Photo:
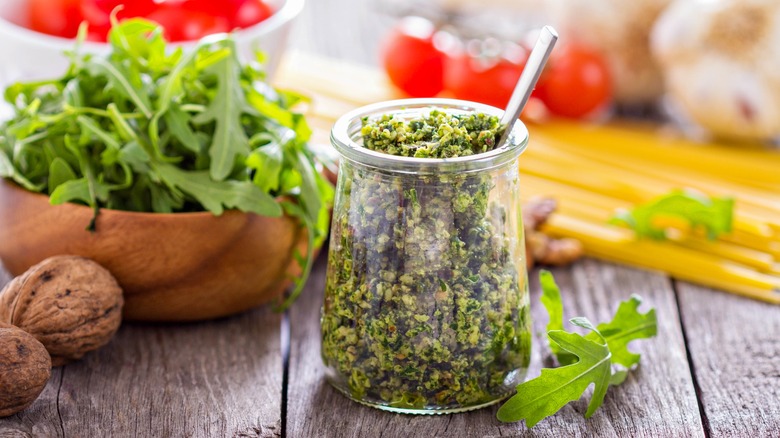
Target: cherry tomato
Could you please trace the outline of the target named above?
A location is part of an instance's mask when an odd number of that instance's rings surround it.
[[[235,27],[242,28],[248,27],[263,21],[273,15],[274,12],[272,8],[261,0],[246,0],[236,12],[232,22]]]
[[[89,26],[86,38],[87,41],[98,42],[106,42],[108,38],[108,32],[111,28],[103,28],[105,27],[98,28],[93,26]]]
[[[551,113],[559,116],[573,118],[580,118],[594,113],[608,105],[612,97],[611,78],[607,64],[599,53],[584,46],[576,44],[568,44],[554,54],[537,87],[537,95],[545,104]]]
[[[251,26],[265,20],[273,14],[273,9],[261,0],[223,0],[219,1],[209,0],[187,0],[180,5],[183,9],[207,13],[212,16],[224,18],[229,21],[231,27],[236,28],[243,28]]]
[[[202,12],[217,17],[222,17],[232,22],[238,11],[249,0],[183,0],[179,6],[186,10]]]
[[[80,0],[29,0],[29,9],[30,29],[51,35],[68,38],[72,38],[77,35],[79,26],[82,20],[80,9]]]
[[[117,12],[117,19],[121,20],[136,17],[145,17],[158,7],[153,0],[81,0],[80,5],[80,11],[84,19],[89,25],[87,40],[99,42],[105,42],[111,27],[110,17],[112,12],[118,7],[122,6]]]
[[[231,29],[228,21],[222,17],[215,17],[203,12],[186,10],[173,6],[168,6],[163,4],[147,16],[148,19],[161,25],[164,29],[164,34],[169,41],[185,41],[196,40],[210,34],[223,32],[227,32]]]
[[[478,102],[505,109],[527,60],[527,52],[518,48],[521,53],[512,59],[502,56],[489,58],[475,57],[466,52],[449,54],[445,66],[445,89],[453,93],[456,98]]]
[[[111,26],[110,16],[115,9],[119,20],[136,17],[143,17],[159,23],[164,27],[167,38],[172,41],[195,40],[209,34],[228,31],[234,28],[244,28],[260,22],[273,15],[273,9],[261,0],[88,0],[29,0],[31,28],[38,31],[59,36],[71,38],[76,36],[80,23],[85,20],[89,25],[87,39],[91,41],[105,41]]]
[[[415,97],[429,97],[438,94],[443,88],[444,66],[444,54],[437,50],[433,44],[434,26],[430,21],[417,17],[406,17],[395,26],[383,42],[381,49],[381,57],[382,63],[392,83],[408,94]]]
[[[122,19],[136,17],[143,17],[150,13],[157,8],[154,0],[80,0],[80,10],[84,20],[88,22],[91,27],[110,27],[110,15],[118,6],[122,7],[117,13],[117,19]]]

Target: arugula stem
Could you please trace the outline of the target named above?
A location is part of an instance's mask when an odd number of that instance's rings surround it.
[[[307,235],[307,254],[302,273],[300,277],[295,282],[296,287],[294,289],[286,299],[278,306],[274,310],[278,312],[284,312],[294,303],[302,292],[311,272],[313,263],[315,242],[315,236],[316,230],[314,224],[307,218],[305,214],[295,215],[300,219],[304,221],[304,225]],[[294,208],[300,208],[296,204]]]
[[[180,104],[180,109],[186,112],[191,112],[200,113],[205,111],[207,106],[195,104],[182,104],[181,106]]]

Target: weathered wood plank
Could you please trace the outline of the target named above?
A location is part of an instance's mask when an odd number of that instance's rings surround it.
[[[634,292],[642,295],[648,304],[657,307],[660,325],[658,338],[637,345],[636,349],[645,355],[642,368],[633,373],[621,387],[613,388],[608,394],[603,408],[589,421],[582,417],[588,401],[582,400],[567,407],[559,414],[542,422],[529,433],[523,424],[501,424],[495,418],[496,407],[475,412],[445,416],[408,416],[386,413],[351,402],[325,383],[320,357],[319,315],[324,287],[324,260],[320,259],[310,284],[301,300],[291,311],[291,345],[287,410],[287,431],[290,437],[325,436],[402,436],[407,437],[542,436],[699,436],[703,434],[694,391],[688,368],[673,291],[667,279],[660,275],[586,260],[569,269],[559,269],[554,272],[562,288],[569,316],[585,315],[597,320],[609,318],[617,300],[624,299]],[[538,303],[539,291],[538,282],[532,281],[532,292],[535,333],[542,333],[546,322],[543,309]],[[538,375],[541,362],[540,350],[547,351],[537,335],[531,375]]]
[[[678,281],[677,286],[681,315],[705,417],[705,425],[712,437],[780,437],[780,309],[776,306],[735,296]]]
[[[265,308],[234,317],[210,322],[182,325],[150,325],[128,324],[122,327],[110,344],[79,362],[56,369],[41,397],[26,411],[0,421],[0,436],[130,436],[149,437],[162,436],[211,437],[215,436],[270,437],[281,435],[282,361],[280,338],[281,316]]]
[[[53,370],[49,383],[34,404],[24,411],[11,417],[0,419],[0,438],[63,437],[57,406],[57,399],[62,377],[62,367]]]

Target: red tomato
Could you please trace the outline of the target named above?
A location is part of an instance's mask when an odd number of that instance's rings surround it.
[[[263,21],[273,15],[274,12],[272,8],[261,0],[246,0],[237,11],[232,22],[235,27],[242,28],[248,27]]]
[[[119,20],[137,17],[144,17],[157,8],[157,6],[154,0],[81,0],[80,5],[80,11],[84,20],[88,22],[89,28],[87,39],[88,41],[105,42],[111,27],[110,17],[112,12],[118,7],[123,7],[116,13]]]
[[[161,25],[164,29],[164,34],[169,41],[185,41],[196,40],[210,34],[223,32],[227,32],[231,29],[228,21],[222,17],[215,17],[202,12],[181,9],[172,5],[170,6],[163,4],[147,16],[148,19]]]
[[[181,7],[184,9],[206,13],[212,16],[225,18],[232,22],[238,11],[248,0],[185,0],[181,3]]]
[[[117,13],[117,18],[121,19],[146,16],[158,7],[153,0],[80,0],[80,10],[85,20],[92,26],[99,27],[110,27],[110,15],[117,7],[123,6]]]
[[[430,21],[417,17],[406,17],[397,24],[383,42],[381,50],[381,57],[382,63],[392,83],[411,96],[420,97],[429,97],[438,94],[443,88],[444,66],[444,55],[434,47],[433,40],[435,29]]]
[[[238,28],[244,28],[258,23],[270,17],[273,13],[273,9],[261,0],[223,0],[219,1],[209,0],[187,0],[182,4],[182,8],[193,11],[204,12],[212,16],[224,18],[230,22],[231,27]]]
[[[545,104],[551,113],[562,117],[577,118],[586,116],[606,107],[611,100],[612,96],[611,78],[605,61],[599,53],[581,45],[569,44],[553,54],[549,64],[541,78],[537,90],[537,95]]]
[[[29,8],[30,28],[36,31],[52,35],[68,38],[72,38],[76,36],[82,19],[79,7],[80,0],[29,0]]]
[[[471,56],[467,53],[457,53],[448,56],[445,68],[445,88],[460,99],[474,101],[494,106],[500,108],[505,108],[521,74],[527,60],[527,55],[525,51],[519,60],[510,60],[504,57],[493,59],[484,59]]]
[[[110,28],[102,28],[104,27],[99,28],[92,26],[90,26],[87,33],[86,40],[94,42],[107,42],[107,35]]]

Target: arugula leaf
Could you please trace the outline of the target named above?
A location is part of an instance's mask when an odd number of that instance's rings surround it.
[[[15,173],[15,170],[13,165],[5,153],[0,153],[0,177],[6,178],[13,177]]]
[[[232,172],[236,156],[242,156],[249,152],[248,140],[241,123],[241,116],[246,110],[247,106],[245,96],[239,82],[239,71],[232,57],[225,57],[210,68],[218,78],[217,93],[214,99],[205,111],[193,118],[193,124],[203,124],[214,121],[216,125],[212,144],[209,149],[211,160],[210,173],[212,178],[217,181],[222,181]]]
[[[638,237],[647,237],[660,240],[666,238],[666,230],[656,226],[655,221],[665,218],[674,218],[681,219],[689,223],[692,228],[700,227],[704,228],[709,239],[716,239],[719,235],[731,232],[733,220],[734,199],[729,197],[711,198],[692,190],[675,190],[646,204],[637,206],[630,210],[619,210],[613,217],[610,222],[614,224],[624,224],[633,229]]]
[[[314,249],[316,245],[316,228],[309,220],[307,215],[299,205],[286,202],[282,204],[287,213],[298,218],[304,222],[307,235],[307,253],[305,259],[301,260],[300,256],[297,252],[293,255],[300,260],[298,260],[299,265],[302,266],[302,274],[298,279],[293,278],[294,289],[285,300],[276,307],[275,311],[282,312],[288,309],[290,305],[294,302],[302,292],[306,282],[311,272],[314,256]]]
[[[56,188],[65,183],[72,180],[77,179],[76,174],[65,160],[57,156],[51,163],[50,168],[48,186],[49,192],[52,193],[56,190]]]
[[[613,355],[612,363],[621,365],[628,369],[637,364],[641,355],[630,352],[627,347],[630,342],[634,340],[654,337],[657,333],[657,322],[655,308],[643,314],[637,311],[642,302],[641,297],[634,295],[628,300],[620,302],[617,310],[611,321],[604,323],[600,323],[597,327],[598,334],[592,333],[585,336],[591,340],[604,339]],[[548,313],[550,319],[547,328],[548,332],[555,330],[564,330],[563,319],[563,306],[559,289],[550,271],[541,270],[539,275],[543,293],[540,299]],[[551,351],[561,365],[566,365],[576,362],[576,357],[561,349],[555,342],[549,342]],[[577,325],[578,317],[571,321]]]
[[[88,71],[92,72],[93,74],[106,77],[108,81],[119,94],[131,100],[142,114],[147,117],[152,117],[151,106],[148,96],[143,93],[138,91],[128,79],[128,73],[123,71],[122,67],[113,64],[108,59],[97,57],[87,59],[85,64]]]
[[[643,314],[637,311],[642,302],[641,297],[634,295],[629,300],[621,302],[612,320],[598,325],[598,330],[605,339],[612,354],[612,362],[628,369],[639,363],[641,356],[628,350],[628,343],[634,340],[654,337],[657,333],[657,320],[654,308]]]
[[[555,281],[552,273],[546,270],[541,270],[539,274],[540,282],[543,293],[541,297],[541,301],[548,313],[549,317],[549,321],[547,327],[547,331],[560,330],[564,330],[563,315],[563,305],[560,294],[560,290]],[[566,365],[576,362],[577,358],[576,356],[560,349],[557,343],[551,341],[549,345],[559,364]]]
[[[543,369],[539,377],[520,384],[517,388],[517,394],[510,398],[498,411],[497,416],[500,421],[507,422],[519,421],[525,418],[527,427],[532,427],[541,420],[555,413],[568,403],[579,399],[591,383],[596,386],[585,416],[590,417],[601,405],[609,385],[611,374],[610,351],[606,344],[588,339],[576,333],[569,333],[554,329],[547,334],[564,350],[579,358],[576,363],[553,369]],[[594,327],[594,333],[598,334]]]
[[[543,291],[541,300],[549,314],[548,335],[551,350],[563,366],[552,369],[542,369],[540,376],[517,386],[517,394],[508,400],[498,411],[498,420],[506,422],[525,420],[528,427],[532,427],[542,419],[554,414],[569,402],[579,399],[590,384],[594,384],[594,391],[585,416],[590,418],[600,406],[609,386],[622,384],[625,380],[629,370],[639,362],[640,356],[629,351],[627,347],[631,341],[655,336],[657,332],[656,314],[654,308],[643,314],[637,311],[642,299],[634,295],[628,300],[621,302],[612,320],[595,326],[585,317],[570,318],[570,323],[590,331],[585,335],[563,331],[563,307],[559,290],[550,271],[540,271],[540,281]]]
[[[163,117],[172,136],[176,137],[183,146],[195,153],[200,153],[200,146],[199,141],[193,130],[189,127],[189,116],[177,105],[173,105],[164,113]]]
[[[302,188],[304,189],[301,194],[301,199],[305,213],[307,214],[309,220],[313,222],[317,221],[322,202],[319,196],[319,189],[317,181],[317,173],[308,157],[298,151],[296,161],[294,161],[294,167],[302,179]]]
[[[279,189],[279,176],[282,170],[284,157],[281,146],[277,143],[273,141],[266,145],[255,149],[249,156],[246,161],[246,166],[254,171],[253,181],[262,189],[266,191],[275,191]]]
[[[90,205],[93,201],[92,195],[89,184],[86,178],[79,178],[66,181],[57,185],[57,186],[50,196],[50,201],[52,205],[57,205],[74,201],[81,201]]]
[[[228,181],[214,182],[207,171],[199,171],[189,172],[181,170],[172,165],[162,164],[156,169],[160,176],[165,182],[180,189],[194,198],[217,216],[221,215],[224,211],[223,206],[230,208],[235,208],[265,216],[277,217],[282,215],[282,208],[271,196],[264,192],[260,188],[248,181]]]

